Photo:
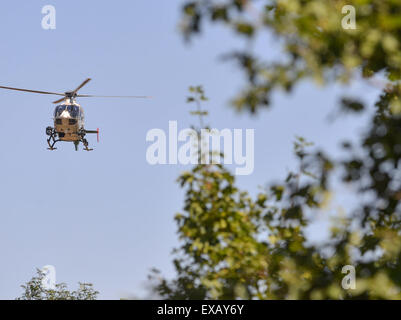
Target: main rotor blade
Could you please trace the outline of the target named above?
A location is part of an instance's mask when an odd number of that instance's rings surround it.
[[[78,91],[79,90],[91,80],[91,78],[87,78],[87,79],[72,92],[77,93]]]
[[[63,101],[64,99],[65,101],[65,97],[62,98],[58,100],[54,101],[53,100],[53,104],[56,104]]]
[[[0,88],[5,89],[13,90],[18,91],[28,92],[35,93],[45,94],[52,95],[56,95],[63,96],[66,94],[60,93],[51,92],[43,91],[33,90],[17,88],[10,87],[0,86]]]
[[[77,95],[77,97],[89,97],[106,98],[153,98],[150,96],[111,96],[95,95],[87,95],[83,94],[85,95]]]

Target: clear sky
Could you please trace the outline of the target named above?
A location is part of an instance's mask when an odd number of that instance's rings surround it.
[[[239,186],[255,194],[259,187],[283,177],[294,164],[292,145],[295,135],[301,135],[335,153],[342,138],[359,136],[364,124],[350,117],[331,124],[326,119],[336,106],[340,91],[351,93],[371,102],[376,93],[372,88],[363,86],[318,88],[309,83],[302,84],[291,96],[275,95],[273,108],[254,117],[234,112],[228,105],[229,99],[241,88],[242,74],[234,65],[219,61],[220,55],[235,49],[242,49],[247,44],[220,27],[213,27],[191,44],[185,44],[178,30],[180,1],[140,0],[97,1],[25,0],[2,0],[0,4],[0,22],[2,30],[0,57],[0,85],[62,92],[73,89],[87,77],[94,79],[80,93],[108,95],[152,95],[153,100],[82,99],[78,101],[85,109],[87,129],[101,128],[101,140],[98,145],[94,136],[88,138],[95,150],[91,152],[75,152],[71,143],[58,144],[58,151],[47,151],[45,128],[52,124],[53,96],[7,91],[0,91],[0,256],[0,299],[13,299],[22,293],[20,286],[32,277],[36,267],[55,265],[58,282],[65,282],[75,289],[78,281],[92,282],[101,293],[100,298],[115,299],[131,295],[142,296],[150,268],[157,267],[169,278],[173,275],[171,249],[178,244],[173,216],[182,209],[184,194],[175,181],[181,171],[189,168],[178,165],[149,165],[145,157],[148,144],[145,139],[147,131],[156,127],[168,131],[168,120],[177,120],[179,129],[188,128],[195,121],[188,114],[189,107],[185,103],[188,86],[202,84],[211,100],[203,106],[211,112],[209,121],[214,128],[255,128],[255,169],[253,175],[238,177]],[[48,3],[56,7],[56,30],[43,30],[41,8]],[[277,42],[267,37],[256,44],[256,49],[265,55],[277,55]]]

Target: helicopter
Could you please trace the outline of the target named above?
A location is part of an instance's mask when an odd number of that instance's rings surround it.
[[[78,151],[79,142],[82,142],[84,151],[92,151],[86,138],[85,139],[86,134],[97,134],[97,140],[99,143],[99,129],[95,130],[86,130],[84,126],[84,112],[82,106],[76,102],[76,97],[90,97],[113,98],[151,98],[147,96],[102,96],[96,95],[78,94],[78,91],[92,79],[87,77],[75,90],[62,93],[16,88],[12,87],[0,86],[0,89],[4,89],[41,94],[62,96],[63,97],[53,102],[56,106],[53,115],[54,127],[48,126],[46,129],[46,135],[49,136],[47,140],[48,146],[49,144],[48,150],[56,150],[55,144],[60,141],[65,141],[74,142],[75,150]]]

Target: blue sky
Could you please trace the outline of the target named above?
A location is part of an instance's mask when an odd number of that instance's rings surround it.
[[[66,282],[74,289],[78,281],[92,282],[101,293],[100,298],[115,299],[131,295],[143,296],[149,269],[157,266],[168,278],[173,275],[171,249],[178,244],[173,216],[183,207],[184,194],[175,181],[181,171],[189,168],[178,165],[148,165],[145,156],[149,143],[145,140],[147,131],[154,128],[168,129],[168,120],[176,120],[180,129],[189,127],[195,121],[188,115],[189,108],[185,103],[188,86],[202,84],[211,100],[203,106],[211,112],[209,121],[214,128],[255,128],[255,169],[253,175],[238,177],[239,186],[254,193],[267,183],[283,177],[294,164],[292,145],[295,135],[301,135],[336,154],[341,138],[360,136],[364,123],[353,118],[344,118],[332,124],[327,121],[328,114],[336,107],[340,92],[347,92],[372,103],[377,91],[359,83],[345,88],[337,87],[320,88],[310,83],[301,84],[291,96],[275,95],[272,110],[262,113],[257,117],[237,113],[227,105],[229,100],[241,87],[242,74],[233,64],[220,62],[219,56],[233,49],[241,49],[248,44],[221,27],[207,27],[208,31],[189,45],[185,43],[178,31],[180,1],[139,0],[99,1],[41,1],[5,0],[0,3],[0,23],[3,31],[0,54],[0,85],[62,92],[73,89],[87,77],[93,79],[80,93],[110,95],[152,95],[152,100],[79,99],[85,110],[87,129],[101,129],[101,140],[98,145],[94,136],[89,138],[94,152],[75,152],[72,143],[59,144],[57,151],[51,152],[46,149],[45,127],[52,124],[53,97],[0,90],[1,113],[0,122],[0,195],[0,299],[11,299],[21,294],[20,285],[30,279],[38,266],[53,265],[56,269],[58,282]],[[56,30],[41,29],[42,7],[48,3],[56,7]],[[277,42],[267,37],[257,42],[255,49],[266,56],[279,54]]]

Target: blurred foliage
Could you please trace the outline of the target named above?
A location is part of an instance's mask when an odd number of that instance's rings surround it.
[[[397,0],[263,0],[256,1],[238,0],[213,1],[209,0],[187,0],[182,11],[181,29],[186,39],[190,39],[201,31],[206,21],[223,24],[241,37],[253,41],[259,38],[268,40],[265,30],[274,37],[283,49],[280,59],[267,59],[268,54],[262,57],[253,53],[248,44],[243,51],[230,52],[229,56],[237,61],[246,74],[247,83],[240,95],[233,100],[233,105],[240,110],[245,109],[255,112],[261,107],[269,106],[271,93],[276,89],[282,89],[289,92],[301,79],[312,79],[321,84],[337,81],[347,82],[358,73],[368,79],[381,72],[391,81],[399,80],[401,75],[401,52],[400,48],[401,20],[401,3]],[[342,13],[342,8],[346,5],[352,5],[356,10],[356,29],[343,29],[342,20],[347,15]]]
[[[297,137],[294,143],[294,153],[298,161],[298,167],[294,172],[290,172],[284,181],[272,185],[254,198],[235,186],[235,177],[222,165],[197,165],[190,171],[182,173],[177,182],[186,190],[184,212],[175,216],[181,246],[174,250],[174,265],[178,276],[172,280],[165,280],[157,269],[153,269],[150,279],[154,281],[154,291],[161,297],[168,299],[373,299],[401,299],[401,249],[399,200],[401,196],[401,180],[396,168],[401,152],[401,117],[394,118],[388,108],[382,108],[394,93],[386,93],[377,105],[378,111],[373,120],[372,134],[367,136],[362,142],[363,154],[350,160],[333,161],[320,150],[309,151],[313,145],[301,137]],[[342,183],[357,186],[356,196],[361,198],[358,209],[347,215],[339,213],[334,221],[328,239],[318,244],[308,244],[306,233],[308,227],[317,215],[328,211],[331,195],[330,181],[335,170],[343,174]],[[341,285],[345,275],[341,269],[346,265],[356,266],[356,289],[344,289]],[[353,149],[349,143],[343,143],[346,150]],[[392,143],[400,147],[389,148]]]
[[[236,187],[234,176],[221,165],[199,165],[181,175],[178,180],[186,192],[184,210],[176,218],[181,246],[174,251],[177,276],[171,280],[166,280],[155,271],[152,277],[156,281],[154,289],[164,298],[173,299],[401,299],[401,174],[400,170],[401,150],[401,86],[399,82],[401,73],[401,2],[397,0],[285,0],[267,1],[228,0],[224,1],[202,0],[188,0],[183,7],[182,32],[188,40],[201,31],[206,21],[222,24],[240,36],[251,41],[266,35],[266,31],[273,35],[283,47],[283,53],[279,60],[268,60],[268,54],[262,57],[254,54],[249,44],[244,51],[229,53],[245,72],[247,82],[242,92],[232,101],[236,108],[254,113],[271,104],[271,93],[281,88],[288,92],[302,79],[311,79],[323,84],[338,82],[347,83],[360,76],[368,82],[379,76],[385,79],[382,93],[375,105],[375,111],[363,136],[355,143],[343,141],[343,152],[339,159],[331,159],[322,151],[314,148],[301,137],[294,142],[294,151],[299,167],[280,183],[275,183],[254,197]],[[330,234],[326,241],[315,244],[307,243],[307,229],[318,214],[331,214],[330,199],[334,191],[333,184],[349,191],[356,201],[355,207],[339,210],[332,222]],[[342,98],[341,110],[358,115],[364,114],[367,108],[359,99]],[[356,29],[343,30],[341,23],[343,17],[342,8],[346,4],[356,8]],[[354,265],[356,270],[356,289],[344,289],[341,284],[345,275],[341,269],[346,265]]]
[[[24,291],[22,295],[16,300],[96,300],[97,296],[99,292],[95,291],[92,284],[88,283],[79,283],[79,288],[75,291],[69,291],[65,283],[56,284],[54,289],[48,289],[43,286],[43,281],[45,274],[39,269],[37,269],[37,274],[29,281],[24,285],[21,286]]]

